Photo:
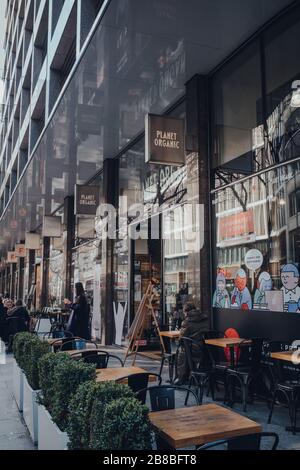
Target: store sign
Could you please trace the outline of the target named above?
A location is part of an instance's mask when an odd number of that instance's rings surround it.
[[[40,236],[39,234],[31,233],[26,233],[25,241],[25,245],[26,249],[31,250],[39,250],[40,248]]]
[[[76,185],[75,193],[76,195],[75,202],[76,200],[75,210],[75,214],[80,215],[96,215],[97,209],[100,203],[100,191],[99,186],[80,185]]]
[[[60,238],[62,234],[62,228],[61,217],[49,216],[44,216],[43,225],[43,237],[47,237]]]
[[[263,263],[263,255],[260,251],[256,249],[252,249],[247,252],[245,258],[245,264],[247,268],[251,271],[255,271],[261,268],[261,267]]]
[[[25,258],[26,256],[26,248],[24,244],[17,244],[15,247],[15,253],[18,258]]]
[[[146,163],[153,163],[165,165],[181,166],[185,165],[185,143],[184,139],[185,135],[185,129],[184,120],[150,114],[146,116],[145,127],[145,142],[146,146],[145,151],[145,155]]]
[[[95,220],[91,218],[79,218],[77,221],[77,234],[78,238],[83,239],[90,239],[94,238],[95,234]]]
[[[227,240],[236,239],[243,236],[248,235],[254,232],[254,216],[253,211],[246,211],[231,216],[223,217],[219,219],[219,241]]]
[[[17,263],[18,259],[15,252],[8,252],[7,255],[7,263],[15,263],[13,264]]]

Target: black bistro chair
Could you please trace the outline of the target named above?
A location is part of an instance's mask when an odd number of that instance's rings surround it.
[[[227,371],[229,367],[229,362],[225,360],[225,356],[224,351],[220,348],[208,345],[205,345],[211,364],[212,371],[211,372],[211,385],[214,391],[213,395],[215,395],[215,391],[219,384],[224,387],[224,404],[226,403],[227,391]],[[207,340],[224,338],[227,336],[221,332],[216,330],[212,330],[207,332],[203,334],[203,341]]]
[[[96,349],[96,350],[91,349],[90,351],[83,351],[81,354],[79,349],[78,354],[79,356],[85,363],[90,364],[94,364],[96,365],[96,369],[105,369],[108,367],[110,359],[118,362],[118,366],[124,367],[124,363],[118,356],[114,355],[111,354],[106,351]],[[76,354],[75,351],[74,354]]]
[[[116,383],[123,383],[126,381],[127,384],[135,394],[143,390],[145,392],[139,395],[139,399],[143,405],[145,404],[146,398],[146,391],[148,387],[150,377],[156,377],[159,386],[161,386],[162,378],[159,374],[149,372],[141,373],[134,374],[120,378]]]
[[[149,397],[150,407],[151,412],[170,410],[174,409],[178,407],[182,407],[183,402],[187,407],[187,401],[185,397],[191,394],[193,398],[193,403],[189,406],[199,406],[199,401],[197,395],[192,391],[185,387],[181,387],[172,385],[163,385],[161,386],[156,386],[150,387],[146,389],[141,390],[136,394],[138,399],[139,400],[144,403],[147,402],[147,394]],[[160,436],[156,434],[156,445],[158,450],[168,450],[172,449],[166,441]],[[146,397],[146,399],[144,402],[144,397]]]
[[[74,337],[70,338],[64,338],[60,341],[62,341],[59,351],[70,351],[75,350],[80,352],[80,350],[86,349],[90,346],[93,346],[95,350],[96,348],[97,350],[97,343],[92,341],[88,340],[78,337]]]
[[[286,364],[281,361],[274,360],[274,364],[272,368],[273,384],[274,382],[273,394],[268,421],[269,425],[271,423],[277,399],[279,402],[284,400],[288,407],[291,425],[290,429],[295,436],[297,429],[297,409],[300,403],[300,372],[299,365]],[[291,346],[283,342],[271,342],[269,348],[271,352],[291,351]]]
[[[233,369],[231,365],[227,370],[227,384],[231,407],[233,407],[235,400],[235,387],[237,383],[240,387],[242,396],[243,412],[247,411],[248,396],[250,391],[253,400],[254,394],[254,385],[257,384],[258,379],[262,379],[262,362],[264,339],[262,338],[253,338],[251,339],[242,341],[240,344],[234,346],[235,354],[235,365]]]
[[[196,449],[201,451],[212,450],[221,450],[237,451],[244,450],[252,451],[259,450],[267,450],[264,445],[262,449],[262,439],[267,440],[266,444],[271,448],[267,449],[273,451],[277,450],[279,442],[279,436],[275,433],[271,433],[263,432],[261,433],[253,434],[231,439],[218,441],[201,446]],[[271,447],[270,444],[270,440],[271,442]]]
[[[169,383],[171,383],[172,384],[175,378],[174,375],[175,370],[177,353],[176,349],[172,349],[172,340],[168,337],[164,336],[160,336],[164,346],[164,349],[161,344],[161,364],[160,368],[159,375],[162,375],[165,363],[167,363],[168,367],[169,375]],[[169,326],[162,326],[160,331],[167,331],[169,330]]]
[[[189,383],[188,388],[191,392],[192,385],[196,386],[199,403],[202,404],[205,387],[208,385],[211,391],[213,401],[214,399],[213,372],[207,350],[207,349],[203,341],[197,342],[190,338],[184,337],[180,339],[183,346],[189,370]],[[190,397],[188,392],[186,400]]]

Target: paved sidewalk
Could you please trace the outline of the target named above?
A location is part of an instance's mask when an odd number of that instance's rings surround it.
[[[12,358],[9,354],[6,359],[6,364],[4,365],[0,363],[0,450],[34,450],[35,448],[32,443],[31,439],[15,403],[12,392],[13,385],[12,384]]]

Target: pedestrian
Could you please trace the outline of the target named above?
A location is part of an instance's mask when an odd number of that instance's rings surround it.
[[[78,282],[75,286],[76,296],[74,304],[69,299],[65,299],[64,303],[70,307],[72,311],[66,328],[67,332],[71,332],[74,337],[82,338],[88,340],[91,338],[89,324],[90,326],[90,307],[87,301],[86,297],[82,283]]]
[[[3,304],[3,301],[1,296],[0,299],[0,339],[2,339],[5,343],[7,339],[6,320],[6,310]]]

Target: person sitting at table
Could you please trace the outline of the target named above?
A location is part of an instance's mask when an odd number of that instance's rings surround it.
[[[11,298],[10,297],[9,293],[6,293],[4,296],[3,304],[5,309],[6,309],[6,313],[7,312],[10,310],[14,307],[14,304]]]
[[[200,364],[202,359],[200,351],[203,338],[203,334],[208,331],[209,327],[208,320],[208,316],[196,309],[195,305],[191,303],[186,303],[183,310],[185,317],[182,323],[180,333],[180,337],[183,338],[184,337],[189,338],[199,343],[200,348],[194,353],[196,362]],[[179,348],[177,358],[177,376],[176,385],[180,385],[185,383],[189,375],[189,371],[186,354],[183,348]]]
[[[23,305],[23,303],[21,299],[16,302],[16,306],[7,311],[6,318],[6,320],[11,320],[9,319],[15,318],[19,320],[18,325],[19,331],[29,331],[30,321],[30,317],[27,310]]]
[[[90,308],[85,295],[84,288],[81,282],[75,284],[76,298],[73,304],[69,299],[65,299],[64,303],[70,307],[73,311],[70,316],[66,329],[66,331],[72,333],[74,337],[79,337],[88,340],[91,338],[89,329],[90,317]]]
[[[8,344],[7,348],[7,352],[12,352],[12,348],[14,336],[18,333],[23,332],[28,332],[30,328],[30,317],[27,310],[23,305],[22,299],[16,302],[16,306],[7,311],[6,318],[6,322],[7,340]]]

